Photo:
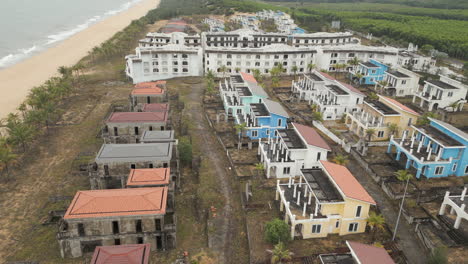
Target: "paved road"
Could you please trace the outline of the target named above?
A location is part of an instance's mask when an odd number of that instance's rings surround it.
[[[393,207],[390,198],[385,194],[381,188],[354,159],[350,155],[350,161],[347,165],[348,168],[369,193],[376,201],[387,223],[392,230],[394,229],[398,214],[398,210]],[[398,243],[406,256],[410,264],[423,264],[427,263],[427,255],[425,250],[419,242],[413,227],[409,225],[403,217],[401,217],[397,233]]]

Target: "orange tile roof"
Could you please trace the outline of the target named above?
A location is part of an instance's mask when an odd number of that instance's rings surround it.
[[[252,74],[244,73],[246,72],[242,72],[240,73],[243,79],[244,80],[248,82],[258,83],[257,82],[257,81]]]
[[[320,160],[321,164],[331,177],[333,181],[347,198],[350,198],[366,202],[375,205],[377,204],[374,200],[346,167],[341,165],[336,164],[328,161]]]
[[[145,112],[155,112],[168,111],[169,109],[169,104],[165,103],[153,103],[149,104],[144,104],[143,107],[142,111]]]
[[[373,264],[377,263],[382,264],[396,264],[384,248],[381,248],[352,241],[346,241],[347,244],[354,256],[358,259],[359,263],[364,264]]]
[[[420,114],[408,107],[399,102],[398,101],[391,98],[379,95],[382,98],[388,102],[394,105],[400,109],[402,110],[418,116],[420,116]]]
[[[331,150],[329,146],[325,141],[318,133],[316,130],[311,127],[303,125],[296,123],[292,123],[292,124],[297,130],[302,137],[306,140],[307,144],[319,147],[324,149]]]
[[[165,93],[164,89],[156,87],[157,88],[136,88],[132,90],[131,95],[140,95],[144,96],[153,95],[162,95]]]
[[[160,185],[168,185],[170,180],[170,168],[150,168],[146,169],[131,169],[127,182],[127,186]]]
[[[119,189],[96,190],[82,191],[78,191],[64,215],[64,219],[70,219],[93,218],[119,216],[150,215],[159,214],[165,214],[166,208],[168,187],[157,187],[153,188],[141,188]]]
[[[149,244],[130,244],[128,245],[102,246],[98,246],[95,250],[90,264],[148,264],[150,255],[151,245]]]
[[[159,122],[163,122],[167,121],[167,111],[165,112],[113,112],[109,117],[106,122],[113,123],[144,123]]]

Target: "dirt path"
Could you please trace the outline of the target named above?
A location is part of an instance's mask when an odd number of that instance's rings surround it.
[[[354,159],[351,157],[350,161],[347,165],[348,168],[358,180],[376,201],[379,207],[381,212],[385,218],[386,222],[393,231],[398,215],[398,211],[393,206],[389,197],[383,192],[381,188]],[[426,252],[419,242],[412,228],[403,217],[401,217],[397,233],[398,244],[411,264],[422,264],[427,263],[426,258]]]
[[[197,138],[197,141],[201,143],[199,147],[202,154],[202,159],[209,160],[212,172],[217,177],[216,181],[224,198],[224,204],[223,208],[218,208],[217,217],[211,221],[214,223],[214,231],[209,234],[209,247],[219,256],[218,263],[243,263],[243,261],[239,261],[235,251],[236,247],[231,244],[238,240],[241,230],[240,221],[236,221],[236,214],[239,209],[239,197],[233,189],[233,175],[230,171],[226,155],[219,144],[211,128],[205,119],[203,107],[201,105],[203,89],[202,84],[193,85],[189,98],[187,113],[195,124],[194,128],[190,132],[193,138]]]

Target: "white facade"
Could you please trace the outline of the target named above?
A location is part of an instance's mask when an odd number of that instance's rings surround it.
[[[294,21],[289,14],[279,11],[267,10],[263,10],[256,13],[256,14],[259,19],[267,20],[272,19],[275,23],[279,32],[284,33],[290,34],[297,26],[294,22]]]
[[[445,76],[441,75],[439,80],[430,80],[426,81],[422,91],[415,93],[413,97],[413,103],[417,103],[416,100],[419,100],[420,107],[426,109],[430,111],[437,109],[444,109],[452,111],[462,110],[463,105],[466,101],[468,87],[462,83]],[[456,102],[456,106],[454,105]]]
[[[202,50],[200,47],[189,47],[184,45],[170,44],[165,46],[145,48],[141,47],[136,48],[136,54],[126,56],[126,75],[132,79],[134,83],[153,81],[173,78],[176,77],[201,76],[203,75]]]
[[[272,177],[281,178],[301,176],[301,169],[315,168],[319,166],[319,160],[327,160],[327,154],[331,149],[313,128],[293,123],[291,129],[282,129],[278,130],[279,137],[275,138],[269,137],[266,141],[259,143],[258,153],[266,171],[267,179]],[[310,133],[318,142],[312,142],[307,138],[311,137]]]
[[[329,71],[335,71],[334,64],[342,64],[347,63],[356,57],[360,61],[368,61],[371,59],[375,59],[387,65],[396,65],[398,58],[398,49],[391,47],[377,47],[351,44],[349,45],[338,45],[317,47],[317,52],[316,67],[319,69],[323,69]],[[347,70],[351,70],[353,66],[349,66]]]
[[[336,80],[329,75],[315,70],[314,70],[309,74],[305,74],[297,81],[292,81],[292,92],[298,96],[301,100],[305,100],[312,104],[317,105],[317,111],[322,112],[324,120],[335,120],[339,119],[347,112],[352,112],[356,110],[358,105],[362,103],[365,96],[355,88],[349,85],[340,82]]]
[[[423,56],[411,51],[405,50],[401,51],[399,51],[399,55],[398,59],[397,64],[403,67],[405,67],[415,71],[424,71],[428,70],[431,66],[435,66],[436,60],[429,56]]]
[[[139,47],[156,47],[163,46],[171,44],[182,45],[193,47],[201,46],[201,37],[197,34],[193,35],[189,35],[185,33],[181,32],[174,32],[172,33],[148,33],[145,37],[139,41]]]
[[[385,94],[387,95],[399,97],[411,96],[418,91],[419,85],[420,75],[417,74],[409,70],[399,67],[400,68],[393,69],[386,72],[385,75],[384,80],[387,84],[383,87],[377,88],[381,90],[383,89]]]
[[[259,69],[261,74],[268,74],[271,69],[278,64],[282,64],[287,74],[293,74],[292,70],[295,65],[298,69],[297,73],[306,72],[308,63],[313,63],[315,50],[304,48],[297,48],[282,44],[276,44],[258,48],[237,48],[211,47],[205,49],[205,72],[210,70],[219,76],[222,76],[221,67],[226,65],[227,73],[232,73],[236,72],[236,69],[244,72],[251,73],[253,69]]]

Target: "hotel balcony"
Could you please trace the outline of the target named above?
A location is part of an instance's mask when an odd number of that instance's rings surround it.
[[[423,92],[416,92],[415,95],[416,96],[422,99],[430,101],[437,101],[441,100],[441,97],[437,97],[434,95],[429,94],[431,93]]]
[[[397,161],[401,161],[402,157],[401,152],[404,152],[409,159],[413,160],[418,163],[439,163],[444,164],[452,162],[452,156],[448,159],[442,158],[443,154],[443,148],[439,146],[439,150],[435,154],[429,144],[425,145],[424,146],[423,141],[418,140],[414,137],[410,139],[401,138],[399,139],[392,138],[390,139],[389,152],[392,145],[395,145],[397,149],[397,152],[393,154]],[[403,159],[403,161],[409,161],[404,159]]]
[[[357,111],[352,113],[347,113],[347,116],[351,119],[351,123],[346,122],[346,125],[349,127],[355,122],[360,126],[364,127],[365,129],[372,128],[382,128],[387,126],[383,122],[383,121],[382,117],[376,117],[371,115],[366,112],[361,111]]]
[[[269,164],[270,163],[278,162],[285,163],[290,163],[294,164],[296,162],[288,156],[288,151],[286,148],[280,149],[280,145],[281,144],[272,142],[270,143],[261,143],[261,149],[263,156]]]

